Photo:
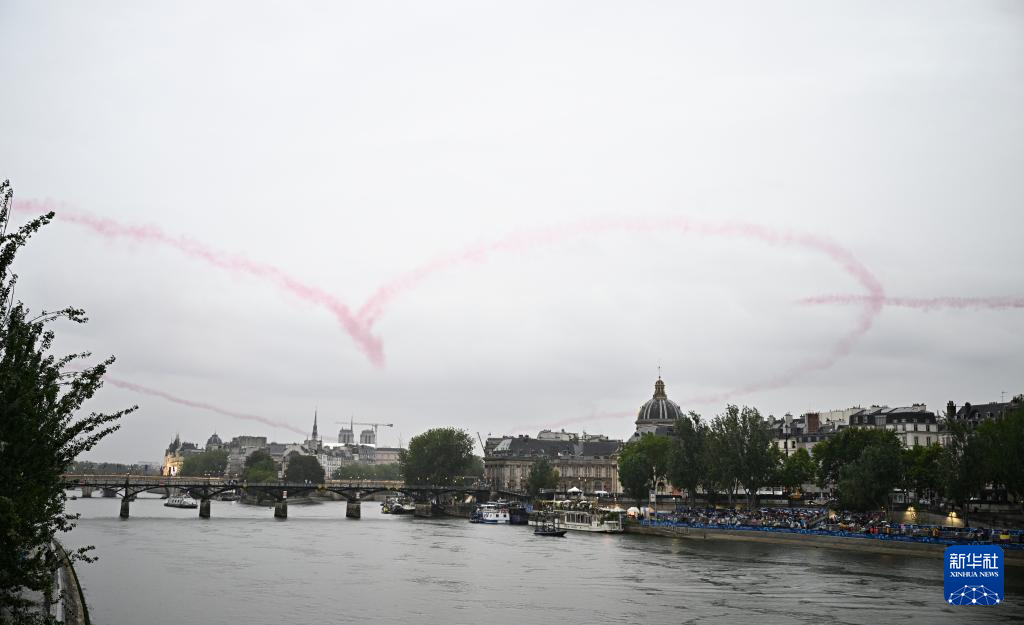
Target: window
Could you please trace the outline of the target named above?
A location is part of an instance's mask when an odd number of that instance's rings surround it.
[[[919,438],[918,436],[914,436],[914,445],[915,447],[919,445]]]

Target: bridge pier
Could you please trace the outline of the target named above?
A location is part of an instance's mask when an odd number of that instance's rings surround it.
[[[414,517],[428,518],[432,517],[432,506],[431,502],[416,502],[415,505]]]
[[[199,517],[208,519],[210,516],[210,508],[211,504],[209,499],[201,499],[199,507]]]
[[[86,498],[91,498],[93,491],[93,486],[87,486],[83,485],[81,488],[81,497]]]
[[[129,517],[130,497],[126,496],[121,499],[120,509],[120,513],[119,515],[121,519],[128,519]]]
[[[361,501],[357,499],[353,500],[347,500],[346,509],[346,518],[359,519],[361,518]]]
[[[274,516],[275,518],[284,520],[287,519],[287,500],[283,500],[276,503],[274,509]]]

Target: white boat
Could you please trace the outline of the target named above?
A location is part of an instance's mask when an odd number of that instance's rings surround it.
[[[480,504],[471,518],[473,522],[489,524],[510,524],[510,514],[508,505],[504,505],[500,503],[487,502]]]
[[[604,509],[582,510],[567,509],[554,511],[557,525],[560,529],[579,531],[607,533],[620,533],[624,531],[622,512]],[[530,524],[536,526],[542,526],[545,522],[531,519]]]
[[[176,495],[168,498],[164,504],[165,507],[188,508],[197,508],[198,506],[197,501],[187,495]]]

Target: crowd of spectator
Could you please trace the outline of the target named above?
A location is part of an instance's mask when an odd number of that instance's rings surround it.
[[[652,514],[647,517],[647,522],[679,524],[688,526],[748,529],[761,529],[770,528],[796,530],[813,530],[817,533],[832,533],[841,535],[860,534],[903,540],[934,540],[946,542],[991,542],[1011,545],[1024,542],[1024,533],[1020,530],[1007,530],[980,528],[955,528],[925,525],[892,523],[886,520],[884,513],[879,511],[866,513],[845,511],[823,513],[822,509],[801,507],[771,508],[764,507],[752,510],[731,508],[695,507],[679,506],[674,513],[662,513]]]
[[[742,510],[734,508],[702,508],[678,507],[675,513],[657,515],[658,519],[693,525],[732,527],[766,527],[800,529],[809,529],[822,519],[822,511],[817,508],[760,508],[752,510]]]

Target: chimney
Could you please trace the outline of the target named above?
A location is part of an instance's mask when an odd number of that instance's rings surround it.
[[[950,420],[954,419],[956,415],[956,405],[951,399],[946,406],[946,418]]]
[[[820,417],[819,413],[807,413],[805,416],[806,422],[805,429],[806,427],[806,432],[810,434],[818,432],[820,424]]]

